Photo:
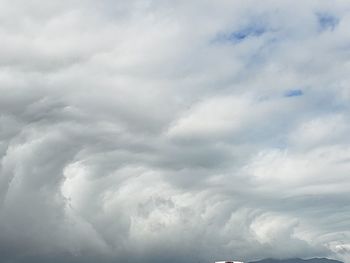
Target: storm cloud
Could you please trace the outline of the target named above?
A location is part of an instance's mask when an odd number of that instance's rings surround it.
[[[197,0],[189,1],[132,0],[128,1],[28,0],[0,0],[0,262],[37,262],[203,262],[231,258],[247,261],[267,257],[277,258],[327,256],[349,262],[350,258],[350,39],[350,5],[348,1],[260,1]]]

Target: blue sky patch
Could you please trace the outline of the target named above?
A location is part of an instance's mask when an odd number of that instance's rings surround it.
[[[238,31],[233,32],[228,36],[229,40],[238,41],[244,40],[245,38],[250,37],[257,37],[262,35],[265,31],[266,30],[262,27],[257,27],[251,26]]]
[[[226,41],[235,43],[240,42],[250,37],[258,37],[262,35],[266,32],[266,30],[263,26],[257,25],[250,25],[239,30],[231,32],[232,33],[226,33],[218,37],[218,40],[222,41]]]
[[[318,20],[318,22],[322,30],[334,30],[334,29],[337,25],[339,23],[339,19],[336,17],[330,14],[324,13],[320,13],[322,14],[317,14]]]
[[[300,89],[291,89],[293,90],[289,90],[284,93],[284,96],[287,97],[293,97],[302,96],[304,94],[302,90]]]

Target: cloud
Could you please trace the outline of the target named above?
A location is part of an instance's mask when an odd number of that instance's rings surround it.
[[[44,2],[33,0],[27,2],[2,0],[0,35],[0,159],[0,246],[1,262],[162,262],[211,262],[217,259],[234,258],[247,261],[265,257],[302,257],[325,256],[349,260],[349,165],[349,92],[348,33],[349,3],[342,1],[305,2],[296,6],[293,1],[256,3],[252,1],[109,1],[56,1]]]

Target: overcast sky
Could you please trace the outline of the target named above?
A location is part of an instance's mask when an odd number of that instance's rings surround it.
[[[0,261],[6,263],[77,262],[135,262],[206,263],[222,259],[253,260],[266,257],[329,257],[350,261],[350,1],[337,1],[163,0],[0,0]]]

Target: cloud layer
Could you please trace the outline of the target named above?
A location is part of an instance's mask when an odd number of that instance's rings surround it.
[[[115,1],[66,0],[40,1],[0,0],[0,156],[1,160],[0,193],[0,262],[164,262],[207,262],[229,258],[252,260],[265,257],[302,257],[327,256],[350,261],[350,138],[350,87],[350,31],[350,4],[346,1],[280,1],[169,1],[147,0]]]

